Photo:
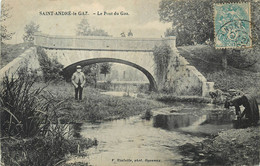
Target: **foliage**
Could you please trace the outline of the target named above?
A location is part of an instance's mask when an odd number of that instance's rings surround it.
[[[121,37],[126,37],[125,33],[123,32],[119,35],[121,35]]]
[[[51,81],[55,81],[63,79],[62,78],[61,74],[63,66],[55,59],[50,59],[47,55],[43,48],[38,47],[37,50],[38,58],[42,72],[43,72],[43,77],[45,82]]]
[[[149,93],[149,84],[142,84],[138,86],[138,92],[145,93]]]
[[[186,46],[178,47],[178,48],[180,55],[187,59],[187,60],[190,64],[194,66],[201,72],[205,75],[204,73],[210,73],[223,70],[221,63],[222,50],[216,50],[212,47],[207,45],[197,45],[195,46]],[[253,49],[249,49],[241,50],[240,51],[232,49],[233,50],[227,50],[226,54],[227,56],[227,60],[229,64],[227,70],[231,69],[234,70],[242,69],[247,71],[258,72],[260,71],[260,66],[259,61],[260,59],[259,54],[255,54],[254,50]]]
[[[166,79],[166,76],[170,59],[172,52],[171,48],[170,46],[166,44],[163,44],[159,46],[155,46],[155,47],[153,51],[154,59],[156,66],[156,75],[158,81],[159,79],[161,83],[164,83]]]
[[[133,35],[132,31],[130,30],[129,29],[128,36],[128,37],[132,37]]]
[[[5,41],[5,40],[9,40],[13,37],[11,36],[15,33],[12,33],[8,32],[7,28],[3,23],[9,18],[10,18],[9,12],[11,9],[11,8],[6,2],[6,0],[3,0],[1,3],[1,13],[0,17],[1,29],[0,31],[1,35],[1,43]]]
[[[97,85],[97,78],[98,78],[100,74],[104,74],[106,77],[106,74],[109,74],[111,70],[111,67],[112,65],[108,63],[95,63],[97,64],[93,64],[84,66],[82,70],[83,72],[86,76],[86,83],[87,85],[91,85],[96,87]]]
[[[200,44],[207,43],[213,43],[214,36],[213,3],[224,3],[224,0],[161,0],[159,10],[160,20],[164,22],[172,22],[172,28],[165,31],[165,36],[176,36],[176,42],[177,46],[186,45]],[[233,59],[231,60],[237,61],[234,59],[242,59],[237,62],[236,66],[242,68],[245,66],[251,66],[255,64],[259,61],[258,57],[260,48],[259,38],[260,34],[260,11],[259,7],[260,5],[260,1],[246,0],[247,2],[251,2],[252,20],[251,24],[252,30],[252,38],[253,48],[249,52],[253,52],[251,58],[244,58],[245,56],[241,54],[234,57],[227,57],[225,50],[222,54],[222,66],[226,69],[227,64],[234,61],[228,61],[227,58]],[[242,60],[247,60],[247,63],[241,67],[239,63],[244,61]],[[228,2],[245,2],[244,0],[232,0]]]
[[[44,135],[46,132],[46,128],[48,128],[49,122],[47,116],[48,109],[48,105],[38,98],[39,95],[43,89],[39,88],[34,90],[30,90],[32,86],[35,81],[35,78],[25,74],[21,75],[20,74],[16,80],[13,76],[9,79],[6,75],[3,80],[3,87],[2,91],[0,95],[1,107],[1,130],[3,136],[12,136],[27,137],[31,137],[37,135]]]
[[[24,31],[25,29],[25,35],[24,33],[23,40],[26,42],[32,42],[34,39],[34,33],[39,31],[39,24],[38,26],[35,22],[31,22],[25,26]]]
[[[163,94],[165,95],[158,96],[157,95],[156,100],[169,103],[180,102],[187,102],[191,103],[189,102],[200,103],[209,103],[212,101],[208,98],[196,96],[177,96],[169,95]]]
[[[243,70],[234,68],[230,66],[224,72],[219,57],[222,51],[216,52],[213,47],[202,45],[198,45],[196,46],[184,46],[178,48],[180,55],[187,59],[189,63],[198,69],[198,71],[202,73],[208,81],[215,83],[214,87],[221,90],[225,91],[229,89],[239,89],[245,92],[254,93],[259,91],[253,91],[253,89],[259,89],[259,74],[256,73],[260,68],[256,66],[253,68],[249,68]],[[231,51],[227,54],[232,56]],[[250,54],[246,55],[249,56]]]
[[[68,128],[67,130],[68,125],[59,123],[57,112],[63,109],[60,105],[66,100],[61,100],[58,102],[54,99],[52,95],[46,95],[45,86],[38,88],[34,86],[35,78],[23,73],[16,78],[13,77],[9,78],[6,75],[3,80],[0,96],[1,129],[1,143],[2,157],[1,159],[5,165],[20,165],[25,166],[29,165],[34,166],[46,166],[54,165],[64,158],[65,154],[72,153],[77,153],[78,147],[87,148],[98,143],[89,139],[83,139],[77,140],[71,137]]]
[[[162,0],[160,3],[159,10],[160,20],[164,22],[172,22],[173,34],[177,35],[177,39],[179,35],[181,36],[185,35],[188,40],[178,43],[181,45],[185,44],[189,44],[189,42],[203,43],[209,39],[213,42],[214,36],[214,32],[213,9],[213,3],[224,3],[224,0],[195,0],[197,1],[191,0]],[[260,26],[260,21],[259,23],[260,18],[259,1],[247,0],[247,1],[251,2],[252,8],[252,19],[254,24],[252,28],[259,36],[260,30],[258,27]],[[243,2],[245,1],[239,0],[232,0],[228,2]],[[170,31],[172,30],[168,30],[166,34],[171,34]],[[257,35],[253,36],[257,38]]]
[[[93,64],[91,65],[87,65],[83,67],[82,71],[86,76],[86,84],[87,86],[91,85],[92,86],[94,85],[96,88],[97,84],[97,78],[99,71],[98,73],[99,69],[99,65],[97,64]]]
[[[50,166],[55,165],[60,162],[63,161],[66,154],[76,154],[78,151],[78,147],[85,149],[97,145],[97,141],[94,141],[90,139],[86,139],[82,138],[80,139],[68,138],[51,136],[47,136],[45,137],[35,137],[25,140],[26,139],[16,140],[5,140],[1,142],[2,154],[2,161],[7,165],[36,166]]]
[[[183,161],[182,165],[258,165],[259,161],[259,129],[258,127],[250,127],[252,128],[240,129],[233,129],[225,131],[219,132],[217,136],[203,140],[204,141],[194,144],[189,143],[179,146],[180,153],[190,160]],[[192,159],[192,163],[190,162]]]
[[[126,98],[106,95],[100,94],[100,92],[96,89],[89,87],[84,88],[83,93],[83,102],[79,103],[73,99],[74,88],[70,85],[66,83],[67,84],[61,84],[58,86],[50,85],[45,89],[52,93],[56,101],[68,99],[66,103],[65,102],[61,105],[66,109],[58,111],[57,116],[62,120],[68,123],[69,122],[75,123],[80,122],[92,121],[99,120],[109,120],[113,119],[124,118],[142,113],[143,113],[147,110],[154,108],[161,107],[164,105],[155,101],[146,100],[141,98]]]
[[[259,76],[253,73],[251,74],[249,73],[245,74],[241,72],[240,73],[240,74],[229,71],[225,72],[221,71],[212,73],[205,74],[205,75],[208,81],[214,81],[215,83],[215,88],[220,89],[224,91],[226,91],[229,89],[239,89],[245,92],[249,89],[253,87],[257,88],[259,85]]]
[[[101,63],[100,66],[100,74],[104,74],[106,78],[106,75],[110,73],[111,69],[111,64],[107,63]]]
[[[110,89],[112,85],[111,81],[106,81],[98,84],[98,88],[104,90],[110,90]]]
[[[230,66],[240,69],[244,69],[254,71],[259,71],[260,67],[258,62],[260,62],[260,57],[255,50],[251,49],[238,50],[232,49],[234,50],[228,50],[227,55],[227,61]]]
[[[210,38],[212,41],[214,38],[214,32],[213,25],[212,14],[210,14],[212,9],[210,1],[206,0],[185,0],[187,1],[181,0],[180,1],[174,0],[175,1],[169,0],[163,0],[160,4],[159,10],[160,20],[166,22],[172,22],[172,29],[174,29],[178,44],[182,45],[185,44],[191,44],[188,42],[193,42],[202,43]],[[185,35],[184,41],[178,41],[183,39]]]
[[[92,27],[90,26],[87,19],[85,18],[83,19],[82,19],[80,23],[79,23],[77,27],[76,34],[79,36],[109,36],[108,33],[101,29],[94,28],[90,28]]]

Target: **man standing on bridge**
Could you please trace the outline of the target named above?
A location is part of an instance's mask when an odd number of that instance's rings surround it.
[[[75,99],[77,100],[79,100],[77,99],[82,100],[82,93],[85,82],[85,76],[83,72],[80,70],[82,69],[81,66],[77,66],[77,68],[76,72],[74,72],[71,79],[73,84],[75,88]]]

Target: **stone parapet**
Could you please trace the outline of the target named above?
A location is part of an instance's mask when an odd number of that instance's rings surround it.
[[[90,36],[54,36],[38,33],[35,36],[34,44],[38,46],[39,46],[51,49],[67,49],[72,50],[70,49],[83,50],[96,50],[103,51],[101,50],[108,51],[137,51],[152,52],[155,46],[163,43],[167,43],[169,45],[173,48],[175,48],[175,42],[176,38],[174,37],[158,38],[136,38],[116,37],[112,37]]]

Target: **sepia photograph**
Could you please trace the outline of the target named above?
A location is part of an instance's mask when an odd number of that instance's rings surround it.
[[[7,166],[212,166],[235,166],[260,165],[260,124],[259,119],[260,97],[260,0],[84,0],[21,0],[0,0],[1,4],[0,22],[1,26],[0,87],[0,166]]]

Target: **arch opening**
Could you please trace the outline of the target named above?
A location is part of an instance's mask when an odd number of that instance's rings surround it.
[[[96,58],[92,59],[89,59],[80,61],[72,64],[64,68],[62,73],[63,73],[64,78],[68,81],[69,81],[73,73],[75,72],[76,68],[77,65],[81,65],[83,67],[87,65],[89,65],[97,63],[102,63],[106,62],[119,63],[127,65],[135,68],[141,71],[146,76],[149,81],[150,87],[149,85],[149,90],[152,91],[156,91],[158,90],[156,82],[154,78],[151,73],[144,68],[139,65],[136,64],[131,62],[119,59],[111,58]]]

